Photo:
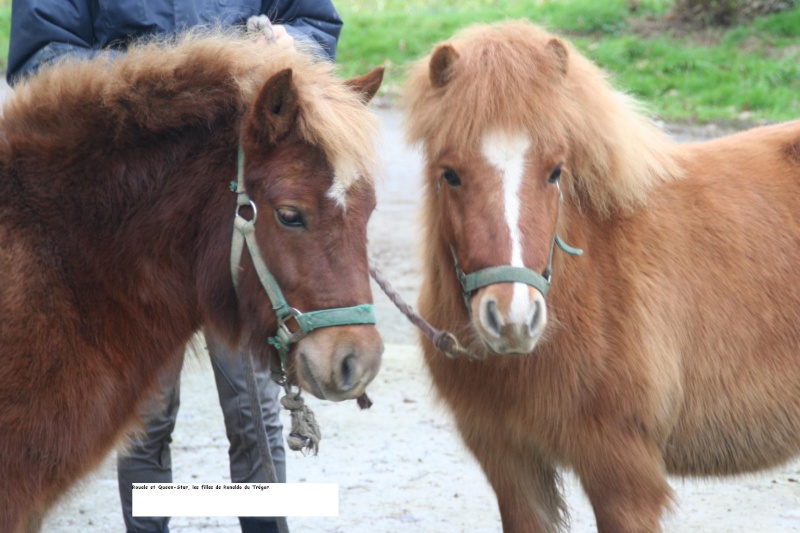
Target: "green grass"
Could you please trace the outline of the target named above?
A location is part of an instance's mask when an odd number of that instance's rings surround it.
[[[11,6],[11,0],[0,0],[0,66],[4,72],[7,64],[8,50],[8,46],[10,34]]]
[[[576,33],[581,32],[616,31],[623,27],[628,14],[624,0],[606,0],[602,2],[587,0],[552,1],[488,0],[439,0],[432,2],[417,0],[344,0],[335,2],[345,24],[339,43],[338,58],[343,75],[353,75],[380,64],[392,67],[405,64],[429,51],[436,42],[446,39],[457,30],[474,22],[492,22],[507,19],[526,18],[551,28]],[[661,13],[666,9],[664,0],[645,0],[642,9],[647,14]],[[390,80],[395,73],[390,70]]]
[[[800,55],[796,49],[793,53],[777,54],[774,48],[748,51],[724,44],[712,46],[693,46],[685,40],[680,42],[665,38],[645,40],[629,36],[620,36],[610,39],[592,39],[580,38],[575,41],[590,57],[614,74],[615,84],[645,101],[656,114],[667,119],[691,119],[702,121],[721,119],[759,119],[775,121],[800,117]]]
[[[654,114],[666,120],[686,119],[700,121],[723,120],[762,120],[775,121],[800,118],[800,4],[790,11],[757,20],[750,24],[730,29],[676,37],[652,32],[646,38],[631,31],[636,21],[662,16],[671,8],[669,0],[643,0],[635,15],[628,12],[625,1],[555,0],[524,1],[518,0],[439,0],[432,2],[417,0],[342,0],[335,3],[346,23],[340,41],[338,59],[342,76],[362,74],[377,65],[387,65],[386,94],[392,97],[403,78],[405,65],[428,52],[437,43],[463,27],[476,22],[490,22],[512,18],[527,18],[571,39],[580,50],[611,73],[615,85],[641,99]]]

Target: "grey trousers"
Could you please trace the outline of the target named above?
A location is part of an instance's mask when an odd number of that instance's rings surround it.
[[[180,364],[177,368],[166,372],[161,376],[159,397],[145,407],[141,413],[145,434],[133,442],[129,453],[117,457],[118,481],[124,521],[128,533],[159,533],[168,532],[169,517],[132,517],[132,483],[172,483],[170,443],[180,403]],[[227,436],[230,444],[229,451],[231,481],[235,483],[265,483],[266,479],[256,439],[256,429],[249,405],[242,354],[232,355],[210,335],[205,335],[214,372],[220,405],[223,412]],[[278,480],[284,483],[286,479],[285,452],[283,447],[282,426],[279,417],[280,405],[277,399],[280,387],[271,380],[269,371],[256,369],[256,376],[263,413],[262,425],[266,430]]]

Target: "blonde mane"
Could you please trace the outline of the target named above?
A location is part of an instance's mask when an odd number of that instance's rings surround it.
[[[406,111],[406,130],[410,143],[423,143],[429,159],[447,149],[469,150],[477,145],[480,134],[490,128],[528,132],[534,143],[547,146],[565,139],[569,146],[568,175],[564,177],[566,187],[579,204],[604,215],[642,205],[655,185],[682,176],[682,169],[675,157],[674,144],[647,118],[640,113],[634,100],[612,88],[605,74],[568,43],[527,22],[508,22],[494,25],[478,25],[465,29],[443,44],[451,46],[458,55],[445,85],[435,88],[430,77],[431,54],[413,65],[405,86],[403,104]]]
[[[196,30],[170,40],[138,42],[112,60],[108,55],[89,61],[67,58],[16,85],[14,95],[4,105],[3,128],[10,138],[15,131],[36,137],[70,139],[74,142],[97,135],[84,129],[95,129],[99,122],[118,132],[130,127],[158,132],[180,127],[190,120],[212,123],[232,117],[220,117],[219,113],[243,112],[250,104],[265,81],[281,70],[291,67],[299,96],[298,132],[303,140],[322,149],[335,169],[335,187],[346,190],[361,176],[372,176],[377,158],[375,146],[377,121],[358,95],[335,76],[331,62],[317,60],[311,53],[255,42],[236,32],[216,30]],[[178,116],[176,109],[190,110],[194,117]],[[109,149],[117,140],[113,134],[109,140]],[[187,101],[197,105],[186,106]]]

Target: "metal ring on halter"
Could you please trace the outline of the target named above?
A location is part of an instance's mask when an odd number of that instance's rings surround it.
[[[307,334],[300,323],[297,319],[298,317],[303,315],[303,313],[292,307],[289,315],[283,318],[278,321],[278,327],[283,334],[287,344],[290,344],[298,341]],[[286,322],[294,317],[299,327],[298,331],[292,332],[287,326]]]
[[[253,200],[248,200],[249,204],[253,211],[253,215],[252,219],[247,222],[250,222],[254,223],[257,219],[257,209],[256,205]],[[243,218],[239,213],[240,208],[245,206],[243,205],[237,205],[236,210],[236,216]]]

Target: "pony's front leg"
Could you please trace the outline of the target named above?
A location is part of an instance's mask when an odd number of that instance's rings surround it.
[[[506,461],[507,457],[499,457],[491,473],[486,469],[487,476],[496,494],[504,533],[554,533],[562,529],[566,521],[566,508],[559,491],[559,475],[553,467],[539,460],[528,457],[513,461]]]
[[[45,512],[41,510],[35,510],[30,513],[27,519],[27,524],[24,533],[40,533],[42,529],[43,521]]]
[[[580,456],[573,465],[594,510],[599,533],[630,533],[635,532],[648,533],[661,531],[660,520],[664,508],[668,506],[672,497],[672,491],[667,482],[663,459],[657,445],[641,437],[620,432],[612,435],[599,435],[582,440]]]
[[[474,434],[472,439],[465,438],[466,443],[481,465],[496,495],[501,516],[504,533],[555,533],[564,527],[566,515],[566,508],[559,490],[559,475],[553,466],[541,458],[537,452],[530,448],[516,449],[499,444],[502,440],[485,440],[486,432],[479,436]]]
[[[44,512],[39,510],[27,510],[23,507],[18,507],[14,508],[3,506],[0,501],[0,532],[5,533],[39,533],[41,530],[44,516]]]

